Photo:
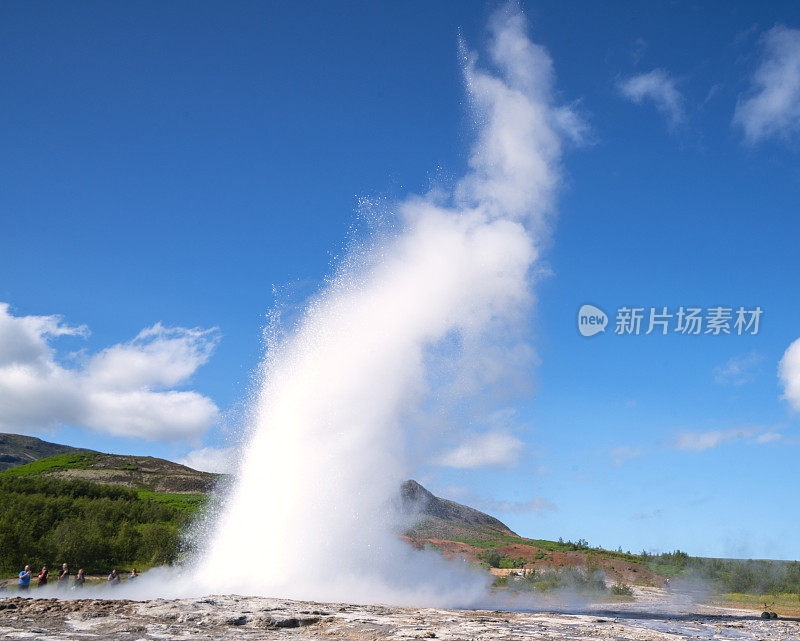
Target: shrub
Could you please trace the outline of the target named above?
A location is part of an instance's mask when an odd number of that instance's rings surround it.
[[[594,593],[606,591],[605,583],[600,573],[590,574],[580,568],[566,568],[562,569],[548,569],[529,572],[522,581],[516,581],[508,585],[519,590],[531,590],[539,592],[548,592],[556,590],[569,590]]]
[[[508,587],[508,575],[502,576],[496,576],[492,584],[492,588],[504,588]]]
[[[493,550],[488,550],[480,555],[480,558],[490,566],[488,567],[499,568],[501,563],[503,559],[503,555],[495,549],[491,549]]]
[[[616,582],[610,589],[611,593],[615,595],[622,596],[633,596],[633,591],[630,585],[620,582]]]

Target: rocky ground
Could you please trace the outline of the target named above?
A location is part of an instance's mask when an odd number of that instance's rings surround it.
[[[763,621],[756,612],[693,605],[692,601],[653,589],[638,589],[635,602],[627,604],[600,605],[580,610],[515,612],[480,610],[450,610],[303,602],[231,595],[175,600],[130,601],[126,600],[69,600],[12,598],[0,599],[0,639],[83,640],[114,638],[123,641],[178,639],[309,639],[398,640],[430,638],[452,640],[524,639],[670,640],[693,638],[721,640],[778,639],[800,639],[800,620]]]

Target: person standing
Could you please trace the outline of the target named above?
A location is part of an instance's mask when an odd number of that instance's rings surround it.
[[[57,584],[58,588],[62,590],[68,588],[68,582],[70,573],[68,567],[67,563],[63,563],[62,568],[58,576],[58,582]]]
[[[49,572],[46,566],[43,566],[40,572],[37,577],[38,588],[46,585],[48,581],[49,576]]]
[[[113,585],[115,584],[119,584],[120,582],[120,578],[118,573],[116,569],[113,569],[111,573],[109,574],[107,579],[109,583]]]
[[[28,591],[30,582],[32,575],[32,573],[29,565],[26,565],[23,571],[20,572],[18,576],[18,591]]]
[[[74,580],[74,588],[83,588],[85,581],[84,569],[79,569],[77,574]]]

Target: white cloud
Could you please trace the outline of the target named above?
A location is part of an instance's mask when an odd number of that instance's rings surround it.
[[[634,447],[627,445],[623,445],[611,449],[608,453],[612,460],[614,466],[619,467],[623,465],[628,461],[638,457],[644,453],[643,449]]]
[[[685,117],[683,106],[683,99],[676,87],[675,80],[665,71],[661,69],[656,69],[650,72],[634,76],[616,83],[621,94],[636,104],[641,104],[648,100],[667,118],[670,125],[675,126],[681,123]]]
[[[218,340],[217,330],[166,328],[159,323],[142,331],[132,341],[111,346],[90,357],[81,365],[71,368],[60,363],[51,342],[59,336],[84,336],[88,334],[86,326],[70,327],[58,316],[12,316],[8,303],[0,303],[0,430],[25,432],[52,428],[60,424],[80,426],[117,436],[172,440],[198,437],[218,419],[218,408],[210,399],[194,391],[180,391],[173,388],[186,382],[196,370],[208,360]]]
[[[62,319],[58,316],[36,316],[14,317],[9,314],[9,305],[5,303],[0,303],[0,363],[7,364],[37,364],[44,367],[51,358],[52,351],[44,337],[53,338],[66,335],[79,336],[85,336],[89,333],[86,326],[71,327],[63,324]]]
[[[766,432],[761,434],[755,438],[755,442],[759,444],[763,444],[775,442],[784,439],[784,437],[781,433],[773,432]]]
[[[132,341],[107,348],[92,358],[86,371],[99,386],[110,389],[125,389],[157,386],[172,387],[185,381],[202,365],[207,361],[216,345],[216,333],[212,330],[176,328],[166,328],[159,323],[142,331]]]
[[[677,449],[692,451],[701,451],[718,447],[724,443],[741,440],[751,435],[751,432],[739,429],[731,429],[729,430],[713,430],[702,432],[684,432],[676,437],[674,444]]]
[[[673,446],[677,449],[697,452],[715,448],[724,444],[745,441],[749,444],[766,444],[785,439],[783,435],[764,427],[739,427],[725,430],[714,430],[699,432],[685,432],[678,435],[673,441]]]
[[[513,467],[517,462],[525,443],[504,430],[495,430],[489,432],[470,436],[461,445],[437,458],[435,463],[444,467],[465,468],[470,469],[493,466],[502,467]]]
[[[769,30],[762,38],[764,55],[760,65],[751,79],[751,86],[748,96],[739,100],[735,110],[733,122],[742,128],[747,142],[755,143],[768,138],[786,138],[800,131],[800,30],[778,25]]]
[[[782,398],[788,401],[794,410],[800,411],[800,339],[797,339],[788,347],[779,364],[778,370],[779,378],[783,386],[783,394]]]
[[[714,368],[715,382],[722,384],[740,385],[752,381],[755,377],[756,369],[763,359],[761,355],[754,351],[742,356],[736,356],[731,358],[724,364]]]
[[[215,473],[233,473],[235,468],[235,462],[234,457],[236,450],[234,447],[222,448],[205,447],[188,452],[184,457],[180,458],[177,462],[197,470]]]

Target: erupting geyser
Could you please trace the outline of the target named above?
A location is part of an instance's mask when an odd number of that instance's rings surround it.
[[[267,350],[249,439],[245,445],[236,486],[212,526],[195,575],[196,586],[212,592],[233,592],[317,600],[468,605],[484,594],[485,577],[456,564],[411,549],[398,536],[399,522],[390,505],[412,464],[405,457],[404,417],[420,407],[432,389],[427,360],[442,342],[455,343],[480,372],[497,353],[501,334],[530,306],[530,272],[548,225],[564,133],[576,134],[578,120],[571,111],[553,104],[551,60],[545,50],[527,40],[524,16],[508,8],[493,18],[489,52],[494,73],[479,65],[476,56],[463,50],[465,83],[478,120],[477,139],[469,159],[469,170],[450,193],[411,197],[395,206],[398,232],[347,257],[322,292],[312,299],[298,323]]]

